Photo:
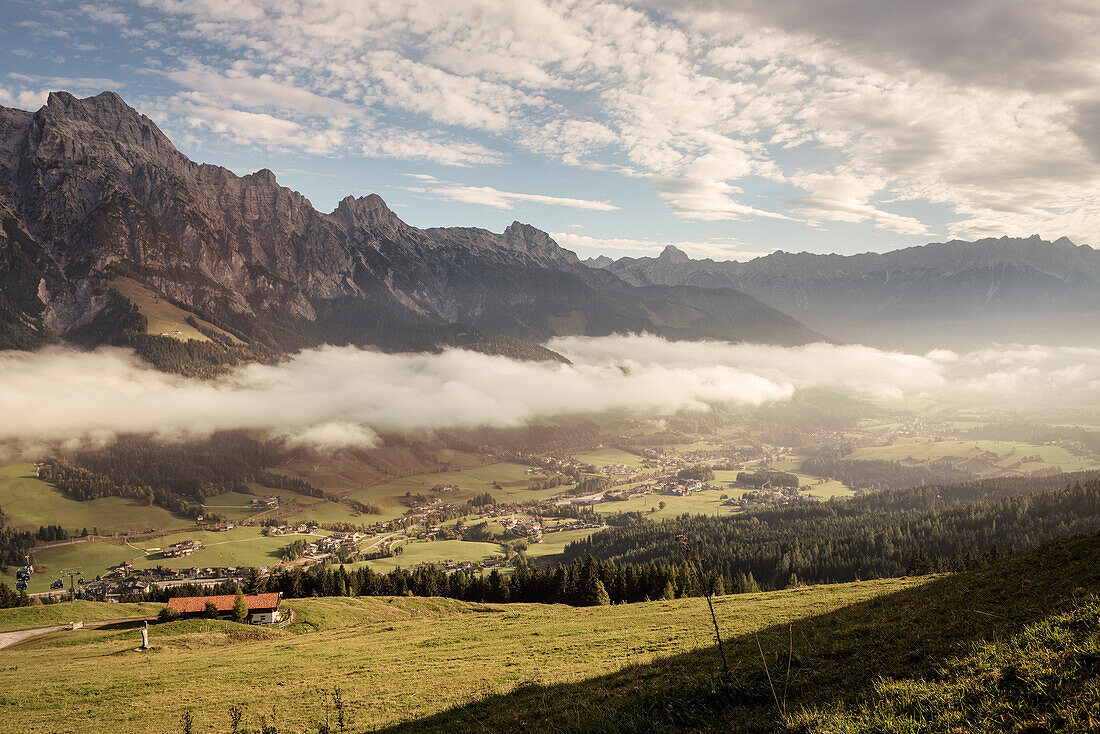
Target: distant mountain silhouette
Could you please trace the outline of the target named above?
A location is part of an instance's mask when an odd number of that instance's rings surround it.
[[[883,253],[867,253],[848,256],[778,252],[743,263],[692,259],[671,245],[657,258],[624,258],[611,262],[587,262],[634,285],[738,289],[820,331],[841,339],[892,347],[962,346],[993,341],[1094,341],[1100,336],[1100,251],[1063,238],[1050,242],[1034,236],[936,243]]]

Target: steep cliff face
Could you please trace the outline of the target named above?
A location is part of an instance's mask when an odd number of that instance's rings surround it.
[[[110,91],[84,100],[59,91],[36,113],[0,107],[0,214],[4,225],[0,247],[0,276],[6,286],[0,305],[0,332],[6,346],[29,346],[74,333],[99,333],[117,298],[110,288],[113,279],[124,276],[245,340],[279,351],[332,339],[400,348],[431,347],[435,327],[442,344],[461,331],[447,325],[469,325],[513,338],[536,341],[558,334],[605,334],[617,331],[668,331],[650,316],[662,297],[635,289],[608,273],[595,273],[539,229],[516,222],[499,234],[475,228],[417,229],[400,220],[377,195],[344,199],[332,213],[319,213],[303,195],[281,186],[268,169],[241,177],[221,167],[194,163],[178,151],[154,123]],[[789,344],[816,336],[792,320],[752,302],[753,334],[764,333],[770,317],[774,324],[773,340]],[[680,335],[743,339],[735,318],[709,319],[705,329],[676,331]],[[720,308],[726,312],[747,306],[735,293]],[[400,325],[415,325],[416,338],[405,344]]]

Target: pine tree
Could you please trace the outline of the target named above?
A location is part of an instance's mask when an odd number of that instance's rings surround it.
[[[242,592],[238,589],[235,600],[233,611],[233,621],[240,623],[245,623],[248,619],[248,608],[244,600]]]

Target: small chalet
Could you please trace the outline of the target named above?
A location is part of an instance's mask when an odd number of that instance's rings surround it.
[[[218,619],[229,619],[232,615],[236,601],[236,595],[214,595],[212,596],[177,597],[169,599],[167,608],[174,609],[182,618],[204,616],[207,602],[214,604],[218,611]],[[280,592],[252,595],[243,595],[244,602],[248,609],[248,621],[253,624],[273,624],[279,617]]]

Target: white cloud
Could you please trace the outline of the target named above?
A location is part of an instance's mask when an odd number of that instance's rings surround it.
[[[613,211],[620,208],[608,202],[537,194],[510,192],[484,186],[472,186],[453,183],[440,182],[430,177],[422,180],[425,185],[406,188],[411,191],[429,194],[447,200],[507,210],[513,208],[516,202],[527,202],[593,211]]]
[[[511,151],[646,180],[676,216],[694,221],[789,218],[816,226],[835,221],[861,223],[905,235],[926,235],[929,223],[891,211],[895,201],[920,201],[945,207],[955,214],[948,233],[959,237],[1031,233],[1100,241],[1100,10],[1082,0],[852,0],[841,3],[812,0],[637,0],[530,0],[475,0],[447,4],[425,0],[302,1],[293,3],[139,0],[143,12],[127,13],[126,34],[162,47],[151,64],[181,88],[174,96],[210,109],[191,120],[218,117],[229,138],[314,152],[422,159],[458,166],[500,162]],[[5,103],[28,105],[42,87],[2,91]],[[457,189],[453,194],[501,208],[510,199]],[[86,2],[83,13],[120,23],[118,10]]]
[[[36,352],[0,352],[0,439],[28,445],[59,441],[106,441],[118,433],[147,432],[168,436],[202,435],[218,429],[243,428],[265,431],[294,443],[335,448],[376,443],[378,433],[481,426],[518,426],[539,418],[613,410],[660,414],[718,404],[752,406],[789,399],[797,390],[822,386],[872,398],[932,397],[965,401],[999,401],[1006,406],[1047,405],[1062,394],[1076,406],[1100,400],[1100,350],[1013,346],[960,354],[942,351],[919,356],[854,345],[813,344],[795,348],[718,342],[669,342],[652,336],[618,336],[602,338],[558,338],[547,345],[572,359],[573,365],[523,362],[453,349],[439,354],[385,354],[352,348],[327,347],[303,352],[278,365],[247,365],[211,381],[190,380],[154,371],[125,350],[106,348],[87,353],[53,347]]]

